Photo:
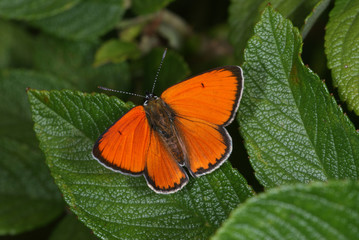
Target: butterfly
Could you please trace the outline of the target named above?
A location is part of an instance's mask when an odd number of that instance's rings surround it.
[[[164,91],[159,98],[152,93],[146,95],[143,106],[137,106],[131,109],[106,130],[98,139],[93,148],[92,154],[101,164],[110,169],[127,175],[136,176],[144,175],[148,185],[155,193],[169,194],[180,190],[188,183],[189,179],[187,172],[195,178],[211,172],[220,167],[223,162],[228,158],[232,150],[232,140],[225,127],[233,121],[242,95],[244,80],[241,68],[237,66],[225,66],[210,70],[176,84]]]

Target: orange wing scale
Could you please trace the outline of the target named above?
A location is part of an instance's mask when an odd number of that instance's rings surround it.
[[[186,166],[190,171],[193,176],[199,176],[210,172],[218,168],[229,156],[232,150],[232,142],[231,138],[224,127],[228,125],[233,119],[238,108],[243,88],[243,78],[241,68],[233,65],[214,69],[179,83],[167,89],[161,96],[162,98],[176,114],[176,119],[175,124],[185,146],[187,154]]]
[[[188,181],[188,176],[169,152],[166,148],[162,140],[155,131],[151,131],[150,144],[147,155],[147,159],[145,171],[145,176],[148,183],[154,191],[164,193],[168,193],[175,192],[181,189]]]
[[[97,141],[93,149],[93,155],[104,165],[114,170],[117,170],[123,173],[134,175],[138,175],[142,174],[145,167],[146,157],[150,132],[150,128],[148,124],[143,106],[137,106],[124,115],[101,135]]]
[[[238,108],[240,98],[243,88],[243,81],[242,72],[240,68],[236,66],[228,66],[215,69],[209,71],[179,83],[171,87],[164,91],[161,97],[179,116],[193,117],[194,118],[218,125],[228,125],[233,118]]]
[[[185,164],[193,176],[200,176],[216,169],[227,159],[232,149],[231,139],[226,130],[222,127],[202,122],[199,122],[194,119],[176,118],[176,126],[186,146],[189,161]]]

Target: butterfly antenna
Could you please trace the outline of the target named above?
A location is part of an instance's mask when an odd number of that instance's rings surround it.
[[[145,96],[139,94],[123,91],[117,90],[106,88],[107,87],[98,86],[98,88],[104,90],[109,91],[116,92],[124,94],[131,95],[139,97],[145,98]]]
[[[160,71],[165,57],[167,52],[167,48],[165,48],[160,64],[156,74],[154,82],[151,93],[153,94],[155,86],[156,83],[158,78],[159,74]]]

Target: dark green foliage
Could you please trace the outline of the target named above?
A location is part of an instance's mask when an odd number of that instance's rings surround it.
[[[14,239],[214,239],[354,239],[359,233],[359,185],[359,137],[355,127],[358,120],[358,37],[358,1],[336,0],[333,5],[329,0],[297,1],[293,0],[219,1],[123,0],[45,0],[23,1],[2,0],[0,6],[0,235]],[[245,79],[244,92],[236,123],[231,125],[234,151],[228,162],[212,173],[189,181],[185,189],[170,195],[159,195],[149,189],[143,176],[137,178],[116,173],[101,165],[90,155],[94,142],[105,129],[135,105],[127,100],[141,104],[141,99],[126,95],[106,96],[97,86],[142,94],[151,89],[165,47],[169,49],[158,78],[155,93],[159,96],[163,90],[193,74],[226,64],[237,65],[242,64]],[[343,109],[354,110],[347,116],[337,102],[342,101]],[[318,69],[326,76],[319,76],[310,69]],[[302,48],[307,58],[302,60]],[[321,78],[330,76],[324,83]],[[239,122],[240,130],[235,127]]]

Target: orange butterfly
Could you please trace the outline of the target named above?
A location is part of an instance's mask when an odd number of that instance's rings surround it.
[[[114,171],[133,176],[144,175],[149,187],[157,193],[167,194],[176,192],[184,187],[188,181],[188,176],[183,165],[194,178],[211,172],[218,168],[229,156],[232,150],[232,139],[224,127],[232,122],[239,105],[243,89],[243,77],[241,68],[237,66],[226,66],[210,70],[181,82],[165,90],[160,97],[148,93],[143,106],[138,106],[133,108],[119,119],[100,136],[93,147],[93,155],[100,163]]]

